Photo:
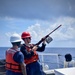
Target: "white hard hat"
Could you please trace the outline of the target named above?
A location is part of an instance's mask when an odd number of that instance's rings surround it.
[[[16,33],[14,34],[10,37],[10,41],[11,43],[18,42],[22,41],[20,36],[18,36],[20,35]]]

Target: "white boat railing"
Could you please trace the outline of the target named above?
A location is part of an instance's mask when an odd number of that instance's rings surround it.
[[[73,58],[70,62],[66,62],[63,58],[65,57],[59,54],[53,53],[39,53],[38,53],[40,57],[41,55],[41,62],[40,62],[42,65],[43,69],[47,69],[48,71],[49,67],[49,66],[50,65],[55,65],[54,64],[58,67],[54,67],[57,69],[58,68],[63,68],[64,66],[64,68],[69,67],[75,67],[75,61],[73,56]],[[49,57],[47,58],[47,56],[49,56],[52,58],[50,60]],[[55,62],[51,60],[57,60]],[[44,64],[47,63],[49,64],[49,65],[47,65]],[[49,59],[49,60],[46,61],[45,59]],[[54,56],[55,56],[55,58],[51,57]],[[61,56],[61,60],[60,58]],[[61,66],[62,66],[63,67],[61,67]]]
[[[39,54],[41,57],[41,63],[44,69],[45,64],[44,66],[44,62],[52,62],[50,61],[44,61],[44,56],[55,56],[56,58],[56,62],[58,69],[59,67],[59,54],[53,53],[39,53]],[[46,67],[48,67],[47,64]]]

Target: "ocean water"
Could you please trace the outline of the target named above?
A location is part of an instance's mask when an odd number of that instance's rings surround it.
[[[72,60],[75,60],[75,48],[46,48],[44,52],[42,53],[47,53],[56,54],[58,55],[52,55],[48,56],[50,55],[47,56],[47,55],[43,57],[45,62],[44,61],[44,65],[48,65],[49,67],[49,69],[56,69],[60,67],[61,68],[65,67],[64,66],[65,55],[67,54],[71,54],[72,56]],[[69,67],[72,67],[72,65],[69,65]],[[40,56],[40,58],[41,58],[41,57]]]
[[[58,67],[62,68],[64,63],[63,62],[65,59],[65,55],[68,54],[68,53],[72,55],[72,59],[75,60],[75,48],[50,48],[49,47],[45,49],[45,51],[44,52],[38,52],[38,54],[43,54],[43,53],[51,53],[51,54],[57,54],[61,56],[56,56],[56,55],[45,55],[45,56],[43,56],[43,58],[42,58],[42,56],[39,55],[39,60],[40,62],[43,62],[42,64],[45,65],[49,67],[49,69],[59,68]],[[6,52],[6,50],[11,47],[0,47],[0,59],[5,59],[5,52]],[[43,59],[43,61],[42,60]],[[57,60],[58,59],[58,60]],[[43,63],[44,63],[44,64]]]
[[[0,59],[5,59],[5,54],[6,50],[10,47],[0,47]]]

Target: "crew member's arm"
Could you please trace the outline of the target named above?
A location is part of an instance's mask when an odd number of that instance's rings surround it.
[[[41,52],[45,50],[45,45],[46,47],[45,41],[44,39],[41,47],[39,45],[37,51]]]
[[[45,41],[47,40],[43,40],[42,45],[41,47],[34,44],[33,48],[32,49],[33,52],[35,50],[41,52],[45,50],[45,45],[46,47]]]
[[[41,48],[39,45],[37,51],[41,52],[45,50],[45,46],[47,45],[42,43],[42,44]]]
[[[23,75],[27,75],[26,70],[26,66],[24,62],[20,64],[22,71]]]

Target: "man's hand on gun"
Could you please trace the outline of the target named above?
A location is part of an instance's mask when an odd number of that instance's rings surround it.
[[[38,49],[38,46],[36,44],[32,49],[33,51]]]
[[[41,39],[43,44],[45,44],[46,40],[46,38],[44,37]]]

